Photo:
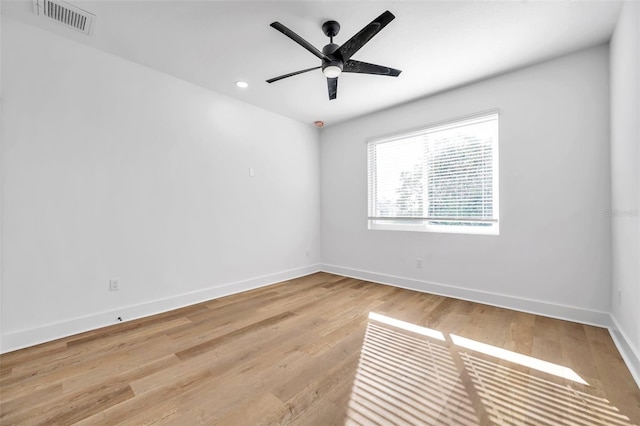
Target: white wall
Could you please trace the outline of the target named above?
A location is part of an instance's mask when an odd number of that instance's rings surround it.
[[[427,291],[587,322],[607,324],[610,304],[610,224],[606,212],[610,197],[608,48],[601,46],[586,50],[325,129],[321,133],[321,175],[323,263],[326,270]],[[417,127],[493,108],[500,108],[500,236],[488,236],[367,230],[367,172],[366,139]],[[416,268],[416,258],[423,258],[423,269]]]
[[[623,4],[619,21],[611,42],[611,155],[612,187],[611,208],[613,213],[611,218],[612,238],[612,315],[616,323],[618,336],[614,335],[623,346],[622,351],[628,364],[635,372],[636,380],[640,384],[640,207],[640,58],[640,3],[628,1]]]
[[[2,24],[2,201],[3,207],[2,352],[114,322],[119,314],[127,319],[316,271],[320,256],[318,130],[155,71],[5,18]],[[113,276],[121,279],[121,290],[109,293],[107,284]],[[249,177],[249,167],[255,168],[256,177]]]

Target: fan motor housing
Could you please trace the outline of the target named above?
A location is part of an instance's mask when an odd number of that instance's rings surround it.
[[[330,66],[334,66],[338,67],[342,72],[343,68],[343,63],[342,59],[339,54],[333,54],[339,49],[339,45],[332,43],[323,46],[322,52],[329,58],[329,60],[325,59],[322,62],[322,70]]]
[[[335,57],[334,53],[338,50],[340,46],[336,44],[332,43],[328,43],[330,44],[325,45],[322,50],[323,53],[328,56]]]

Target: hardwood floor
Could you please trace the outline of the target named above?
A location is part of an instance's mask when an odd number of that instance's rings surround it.
[[[322,425],[345,424],[375,425],[408,424],[464,425],[489,424],[555,425],[631,425],[640,423],[640,393],[606,330],[459,300],[390,287],[319,272],[306,277],[54,341],[0,356],[0,424],[104,424],[217,424],[240,425],[279,424]]]

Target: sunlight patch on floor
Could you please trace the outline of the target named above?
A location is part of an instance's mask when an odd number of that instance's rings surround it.
[[[497,424],[503,424],[518,420],[524,424],[543,425],[575,425],[592,426],[596,425],[607,426],[631,426],[629,418],[623,415],[605,399],[574,389],[568,385],[562,385],[527,374],[466,353],[459,353],[474,385],[491,420]]]
[[[412,332],[437,339],[443,341],[445,341],[444,335],[439,331],[417,325],[372,312],[370,312],[368,316],[370,320],[374,320],[380,322],[406,330]]]
[[[398,425],[453,424],[462,426],[484,424],[561,425],[591,426],[595,425],[632,426],[630,419],[622,414],[605,399],[587,392],[590,388],[587,382],[570,368],[452,334],[447,335],[437,330],[371,312],[350,397],[346,425]]]
[[[469,398],[458,376],[457,369],[447,348],[442,345],[444,339],[429,337],[434,333],[426,333],[416,326],[408,328],[415,330],[420,337],[385,326],[385,320],[378,322],[379,316],[374,316],[376,322],[371,321],[368,325],[350,401],[347,424],[369,425],[374,424],[443,424],[474,425],[478,422]],[[393,321],[401,330],[406,323]]]
[[[451,338],[454,344],[458,346],[498,358],[507,361],[550,374],[569,380],[585,385],[589,384],[570,368],[562,366],[535,358],[476,341],[451,334]]]

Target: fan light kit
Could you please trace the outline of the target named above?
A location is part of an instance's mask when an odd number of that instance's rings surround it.
[[[242,88],[246,88],[248,87],[248,83],[244,81],[236,81],[235,84],[237,87]]]
[[[350,58],[396,17],[391,12],[386,11],[340,46],[333,43],[333,39],[339,32],[340,26],[337,21],[327,21],[321,26],[325,35],[330,38],[330,43],[324,46],[321,52],[316,48],[290,29],[278,22],[273,22],[271,26],[285,35],[323,61],[320,66],[310,68],[290,73],[267,80],[268,84],[296,75],[321,68],[327,80],[329,99],[337,99],[337,81],[342,72],[381,75],[396,77],[402,72],[399,70],[379,65],[354,60]]]
[[[334,65],[329,65],[323,69],[323,74],[328,78],[336,78],[342,73],[342,69],[338,66]]]

